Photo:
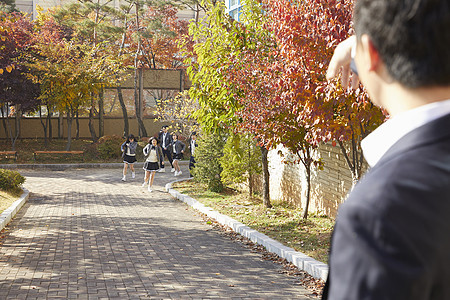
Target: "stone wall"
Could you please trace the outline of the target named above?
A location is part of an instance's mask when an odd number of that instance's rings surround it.
[[[23,117],[20,122],[21,127],[20,134],[20,138],[44,138],[44,131],[39,118],[31,118]],[[104,117],[104,135],[113,135],[123,136],[123,131],[124,123],[122,118],[108,117]],[[161,126],[166,124],[158,121],[154,118],[145,118],[143,121],[145,125],[148,135],[152,136],[158,133],[161,128]],[[88,117],[79,117],[80,129],[80,137],[90,139],[91,137],[88,125],[89,121]],[[136,118],[129,118],[129,133],[132,133],[137,136],[138,130],[138,124]],[[52,118],[52,133],[54,138],[58,137],[58,128],[59,118]],[[62,131],[62,137],[66,139],[68,130],[66,118],[64,116],[60,127]],[[3,119],[0,126],[0,139],[6,138],[3,122]],[[74,118],[72,125],[72,137],[75,137],[76,131],[76,122]],[[98,119],[94,119],[94,127],[98,136],[99,128]],[[13,133],[15,130],[15,121],[13,117],[9,122]]]
[[[311,187],[311,195],[309,211],[327,215],[331,217],[336,216],[338,206],[343,202],[352,186],[352,178],[351,173],[343,156],[339,147],[335,147],[330,144],[323,144],[315,153],[315,158],[321,158],[324,165],[323,170],[312,170]],[[291,203],[299,207],[304,208],[306,203],[306,196],[307,186],[305,169],[302,164],[285,163],[285,161],[293,160],[296,158],[280,145],[279,148],[269,151],[270,192],[270,197],[272,201],[283,201]],[[279,153],[283,153],[283,158]]]

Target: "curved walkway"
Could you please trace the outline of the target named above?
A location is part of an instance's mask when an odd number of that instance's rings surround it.
[[[20,170],[27,179],[25,186],[31,192],[29,200],[12,221],[5,237],[0,237],[0,299],[212,299],[310,299],[310,292],[296,284],[295,278],[278,273],[280,266],[269,261],[262,260],[259,254],[255,253],[211,230],[196,213],[164,191],[164,185],[173,179],[173,173],[156,173],[155,191],[151,193],[141,187],[143,171],[138,169],[136,179],[121,183],[121,169],[74,169],[63,171],[40,170]],[[186,168],[182,177],[188,177]]]

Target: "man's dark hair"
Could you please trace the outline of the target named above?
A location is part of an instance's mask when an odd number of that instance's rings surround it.
[[[163,125],[162,128],[164,129],[170,127],[167,125]]]
[[[357,0],[354,13],[355,29],[358,39],[364,34],[368,34],[371,38],[382,59],[385,64],[390,75],[404,86],[413,88],[431,86],[450,86],[450,0]]]

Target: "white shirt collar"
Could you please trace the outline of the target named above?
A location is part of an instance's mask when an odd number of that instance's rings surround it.
[[[425,105],[404,112],[388,120],[361,141],[361,145],[365,159],[372,168],[389,149],[393,145],[404,136],[415,129],[423,125],[450,113],[450,99],[448,100],[436,102]]]

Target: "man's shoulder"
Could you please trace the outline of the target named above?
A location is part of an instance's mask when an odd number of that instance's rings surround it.
[[[369,170],[352,190],[343,206],[350,210],[359,209],[375,214],[380,218],[389,217],[409,211],[413,216],[417,212],[423,212],[416,216],[418,219],[422,213],[439,216],[446,219],[445,215],[450,214],[450,151],[434,151],[430,149],[422,148],[395,157]]]

